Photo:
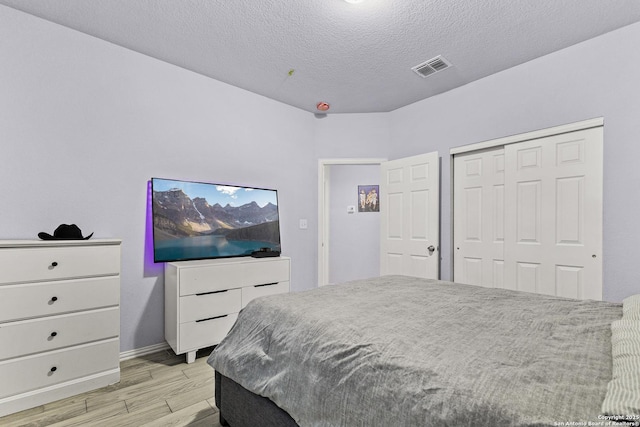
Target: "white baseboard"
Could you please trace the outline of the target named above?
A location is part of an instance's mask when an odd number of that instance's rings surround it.
[[[165,342],[164,343],[156,344],[149,346],[131,350],[126,351],[120,353],[120,361],[128,360],[134,358],[161,351],[170,348],[169,344]]]

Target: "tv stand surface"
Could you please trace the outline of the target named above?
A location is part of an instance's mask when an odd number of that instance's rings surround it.
[[[193,363],[197,350],[218,344],[226,335],[233,325],[241,308],[245,307],[252,299],[262,296],[290,292],[290,257],[275,257],[259,258],[243,257],[211,260],[203,260],[166,263],[165,268],[165,339],[177,355],[186,353],[187,363]]]

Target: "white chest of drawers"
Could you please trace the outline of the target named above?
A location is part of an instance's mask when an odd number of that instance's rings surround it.
[[[226,335],[235,322],[238,312],[253,299],[262,296],[290,292],[290,257],[256,258],[235,258],[167,263],[165,267],[165,338],[176,354],[187,353],[187,363],[193,363],[198,349],[218,344]]]
[[[0,416],[8,414],[118,382],[120,377],[119,362],[120,240],[110,239],[50,241],[0,241]]]

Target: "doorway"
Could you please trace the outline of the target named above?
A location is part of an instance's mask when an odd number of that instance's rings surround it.
[[[332,193],[342,189],[332,189],[332,168],[351,166],[378,165],[378,196],[379,213],[357,213],[360,218],[369,215],[379,216],[378,229],[370,231],[378,240],[379,255],[370,257],[369,263],[378,260],[379,273],[367,277],[390,274],[399,274],[437,279],[439,275],[439,212],[440,208],[439,189],[440,178],[438,152],[433,152],[390,161],[383,159],[326,159],[319,162],[318,278],[318,285],[322,286],[343,280],[333,281],[334,277],[331,273],[332,247],[332,232],[331,215]],[[355,219],[359,200],[358,187],[352,179],[346,197],[337,208],[343,218],[351,215],[351,220]],[[341,249],[343,261],[353,260],[359,255],[353,252],[349,254],[349,246],[354,246],[347,241]],[[350,190],[352,195],[352,204],[348,203]],[[359,273],[370,270],[361,267]],[[347,210],[353,210],[354,214],[349,214]],[[372,181],[361,184],[374,184]],[[349,280],[363,277],[350,277]],[[363,257],[362,262],[368,261]]]
[[[331,269],[331,242],[332,228],[331,224],[332,212],[332,167],[340,168],[337,178],[346,183],[352,181],[354,175],[349,173],[350,167],[367,166],[379,166],[387,159],[375,158],[340,158],[336,159],[319,159],[318,196],[318,286],[323,286],[333,283],[332,279],[337,277],[339,282],[341,278],[347,278],[350,273],[341,266],[335,265],[339,270],[332,278]],[[341,213],[341,227],[348,226],[350,221],[357,216],[357,185],[353,191],[353,203],[343,204],[344,199],[334,198],[335,203],[342,203],[335,208],[335,213]],[[346,210],[353,205],[356,213],[350,215]],[[376,184],[368,181],[360,184]],[[363,179],[368,179],[365,174]],[[349,192],[349,187],[344,190]],[[354,187],[349,183],[347,186]]]

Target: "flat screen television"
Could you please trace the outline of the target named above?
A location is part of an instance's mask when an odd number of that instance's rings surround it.
[[[248,256],[254,252],[266,248],[272,251],[281,252],[277,190],[156,178],[152,178],[152,205],[154,262],[164,262]]]

